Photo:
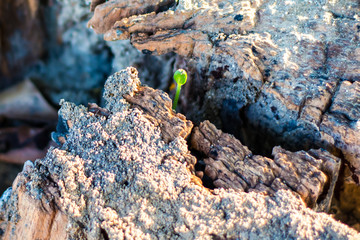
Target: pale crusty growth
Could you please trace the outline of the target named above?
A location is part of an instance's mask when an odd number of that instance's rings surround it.
[[[358,109],[359,95],[360,63],[360,6],[358,0],[308,1],[249,0],[180,0],[177,4],[140,13],[141,7],[130,5],[120,11],[133,14],[119,15],[106,28],[98,27],[95,31],[102,31],[106,40],[129,39],[133,45],[144,53],[157,55],[169,52],[175,52],[188,60],[188,67],[197,72],[192,75],[194,79],[184,87],[189,93],[183,108],[188,109],[187,115],[198,122],[208,119],[224,130],[239,135],[240,131],[247,133],[245,145],[261,145],[259,151],[269,151],[275,144],[292,149],[309,149],[315,146],[322,147],[335,152],[340,150],[353,168],[354,178],[360,182],[360,134]],[[96,13],[90,22],[107,22]],[[118,0],[107,4],[108,10],[104,16],[113,10],[110,6],[122,1]],[[352,83],[350,95],[343,93]],[[346,103],[346,107],[339,108],[338,101]],[[259,137],[249,130],[249,126],[254,128]],[[243,118],[238,117],[239,111],[243,111]],[[262,138],[264,145],[257,142],[258,138]],[[240,126],[245,121],[248,126]],[[148,0],[146,4],[155,2]],[[97,8],[102,9],[102,3]]]
[[[33,200],[29,202],[47,211],[36,211],[32,213],[47,215],[49,220],[42,226],[51,232],[52,225],[47,222],[67,223],[67,228],[58,224],[58,239],[96,239],[212,239],[216,238],[263,239],[306,238],[323,239],[327,238],[342,239],[356,239],[360,235],[355,231],[334,220],[327,214],[316,213],[304,205],[301,199],[289,191],[280,190],[271,197],[260,193],[239,193],[232,190],[216,189],[212,192],[207,189],[192,182],[193,177],[182,159],[189,153],[185,140],[180,136],[166,144],[162,138],[160,128],[155,126],[140,109],[127,106],[110,97],[123,93],[123,90],[112,89],[113,95],[107,95],[107,101],[115,103],[109,116],[104,116],[90,112],[86,108],[63,102],[60,113],[64,119],[71,119],[73,124],[69,129],[65,143],[59,148],[51,148],[46,158],[36,161],[35,166],[21,173],[13,188],[11,197],[7,204],[13,204],[12,212],[5,212],[1,221],[8,220],[17,215],[21,216],[29,206],[17,205],[16,201],[22,202],[28,198]],[[18,227],[24,234],[29,230],[21,222],[12,220],[0,223],[5,232],[5,239],[15,239],[29,235],[19,234]],[[121,81],[124,85],[131,86],[134,80],[133,71],[130,67],[108,79],[116,85],[116,81]]]
[[[115,111],[120,112],[124,109],[130,105],[127,102],[124,98],[124,95],[128,95],[132,96],[137,89],[140,84],[140,80],[138,78],[138,73],[136,69],[131,67],[123,71],[118,72],[108,78],[105,84],[104,89],[104,93],[103,97],[106,102],[106,108],[111,111]]]

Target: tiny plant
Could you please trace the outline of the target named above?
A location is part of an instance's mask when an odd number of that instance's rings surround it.
[[[173,79],[174,77],[175,82],[177,83],[176,92],[173,104],[173,109],[175,112],[177,105],[181,89],[181,86],[185,84],[187,80],[187,74],[185,70],[183,69],[178,69],[174,74]]]

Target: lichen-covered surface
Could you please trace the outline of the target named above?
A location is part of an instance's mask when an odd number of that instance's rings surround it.
[[[359,182],[360,168],[359,88],[360,42],[360,8],[358,0],[313,1],[265,0],[207,0],[179,0],[176,5],[168,4],[160,8],[153,7],[144,10],[135,4],[116,10],[121,12],[108,18],[117,5],[126,1],[120,0],[103,3],[95,7],[94,16],[89,22],[96,32],[104,33],[105,40],[129,39],[134,46],[145,53],[157,55],[173,51],[187,59],[187,69],[191,70],[191,79],[185,89],[186,99],[179,103],[188,116],[197,122],[208,119],[226,132],[230,132],[242,139],[244,143],[259,152],[269,154],[273,146],[280,144],[284,147],[297,150],[323,147],[333,152],[340,152],[350,164],[355,181]],[[152,6],[160,1],[142,1]]]
[[[270,196],[260,193],[240,193],[230,189],[216,189],[212,191],[196,184],[185,160],[189,153],[187,144],[183,137],[178,136],[168,143],[163,140],[160,127],[151,122],[145,112],[137,108],[132,108],[122,95],[134,96],[140,87],[135,68],[129,68],[110,77],[105,86],[104,98],[107,103],[105,107],[112,114],[106,115],[92,111],[85,107],[63,101],[59,114],[66,122],[68,128],[62,128],[66,141],[58,148],[51,148],[45,158],[36,161],[35,165],[27,164],[15,183],[10,196],[5,196],[1,201],[0,215],[0,229],[5,232],[5,239],[15,239],[21,237],[16,235],[21,220],[20,216],[24,206],[19,204],[20,200],[25,198],[53,215],[53,221],[68,222],[65,236],[60,233],[59,238],[82,239],[122,239],[126,238],[143,239],[211,239],[215,238],[266,239],[324,239],[328,238],[341,239],[358,239],[360,235],[354,230],[334,220],[326,213],[317,213],[306,207],[298,196],[289,191],[281,190]],[[21,188],[24,192],[20,197]],[[55,211],[61,210],[56,216]]]
[[[85,26],[92,14],[89,10],[90,0],[58,0],[54,1],[30,0],[5,0],[0,2],[0,91],[28,78],[32,81],[43,96],[42,100],[57,108],[60,99],[65,99],[72,102],[85,105],[89,102],[100,103],[104,83],[107,77],[113,73],[129,66],[133,66],[140,70],[140,76],[145,84],[157,89],[167,90],[172,79],[173,65],[176,59],[172,53],[161,56],[145,55],[132,46],[128,40],[113,42],[105,42],[102,37]],[[43,127],[50,133],[56,125],[54,121],[44,123],[46,118],[35,119],[36,122],[25,122],[1,117],[0,116],[0,143],[0,153],[13,156],[11,152],[20,153],[27,156],[24,160],[36,160],[34,154],[27,154],[19,148],[15,147],[10,136],[20,140],[21,149],[32,144],[42,150],[50,141],[49,134],[45,133],[39,137],[26,140],[26,145],[22,144],[24,138],[7,133],[5,128],[9,127],[13,130],[18,127],[35,128]],[[21,166],[3,164],[0,168],[0,186],[0,194],[11,185]],[[36,104],[31,107],[25,109],[14,107],[24,116],[39,111],[40,106]],[[23,99],[21,94],[17,94],[16,98]],[[43,153],[34,151],[36,155]],[[10,140],[10,144],[5,142]]]

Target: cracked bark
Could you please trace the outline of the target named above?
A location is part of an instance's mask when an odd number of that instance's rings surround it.
[[[133,14],[119,17],[105,28],[95,28],[95,31],[102,31],[106,40],[130,39],[134,46],[145,53],[158,55],[170,52],[175,52],[187,60],[186,68],[191,70],[190,80],[184,90],[186,101],[180,101],[180,107],[185,110],[188,117],[198,123],[207,118],[218,127],[236,136],[258,153],[269,155],[273,146],[279,145],[292,150],[308,149],[316,147],[326,148],[333,153],[341,152],[353,169],[353,178],[359,183],[360,171],[360,138],[358,102],[360,98],[358,85],[360,57],[359,36],[360,22],[356,15],[360,11],[358,1],[352,0],[320,4],[316,3],[296,2],[292,5],[280,4],[275,1],[210,1],[196,0],[190,5],[184,0],[164,11],[139,13],[140,8],[132,6],[125,7],[124,12],[133,11]],[[102,20],[96,13],[90,23]]]
[[[144,220],[150,218],[160,226],[155,228],[152,236],[157,236],[162,228],[170,228],[160,234],[175,236],[182,231],[171,226],[182,220],[181,226],[186,226],[200,238],[212,231],[198,231],[198,222],[205,218],[218,229],[221,223],[221,229],[218,233],[228,238],[237,236],[244,231],[238,223],[240,229],[232,233],[228,226],[236,220],[241,220],[249,214],[249,204],[253,201],[257,204],[254,211],[266,201],[274,203],[278,201],[282,204],[298,204],[296,210],[292,209],[288,214],[296,214],[304,206],[300,199],[293,197],[290,203],[289,195],[285,195],[283,200],[273,200],[284,188],[300,195],[306,205],[319,211],[324,211],[328,209],[339,170],[340,160],[324,150],[314,150],[293,152],[277,147],[273,149],[273,159],[253,154],[249,149],[233,136],[222,132],[207,120],[194,128],[190,140],[191,146],[204,156],[205,169],[203,175],[210,177],[217,188],[231,188],[236,192],[216,189],[210,191],[202,186],[198,178],[188,172],[194,167],[196,159],[190,152],[184,139],[190,134],[193,124],[182,115],[173,113],[170,98],[162,91],[138,85],[137,72],[133,67],[110,76],[105,86],[104,98],[107,100],[106,109],[90,103],[88,108],[61,101],[62,108],[59,112],[59,125],[56,136],[62,136],[65,140],[59,148],[51,148],[46,158],[38,160],[35,165],[26,167],[14,183],[10,199],[6,200],[6,209],[0,208],[0,230],[4,231],[5,240],[21,237],[51,239],[84,238],[97,239],[101,236],[111,239],[120,236],[116,229],[129,227],[125,232],[132,235],[148,233],[148,226],[142,225]],[[330,219],[328,224],[340,224],[324,214],[317,214],[312,211],[305,214]],[[263,193],[255,196],[262,199],[244,200],[253,194],[239,194],[243,191]],[[348,231],[349,236],[355,236],[356,232],[341,225],[340,229]],[[188,207],[185,217],[178,214]],[[214,220],[223,212],[227,217]],[[204,210],[194,213],[202,203]],[[236,207],[239,201],[244,201],[244,205]],[[269,206],[266,211],[273,211],[275,207]],[[283,212],[274,214],[282,219]],[[212,229],[212,225],[203,224],[207,228]],[[188,219],[187,214],[196,214]],[[144,215],[144,219],[138,220],[140,215]],[[333,230],[331,234],[342,234]],[[140,227],[133,230],[132,225]],[[130,215],[137,216],[129,220]],[[20,221],[15,219],[20,214]],[[274,229],[272,222],[269,229]],[[229,195],[221,197],[224,192]],[[256,225],[248,230],[253,231]],[[198,218],[193,222],[188,220]],[[231,197],[238,197],[236,201]]]
[[[238,140],[231,135],[224,133],[208,121],[200,123],[199,127],[195,127],[191,139],[191,146],[196,150],[200,152],[204,157],[201,161],[205,162],[205,167],[204,172],[196,172],[200,176],[207,175],[213,182],[214,186],[229,189],[229,188],[241,191],[252,192],[250,191],[273,193],[281,189],[289,189],[299,194],[307,205],[319,211],[328,211],[330,206],[335,186],[339,172],[341,160],[323,150],[314,150],[293,152],[287,151],[279,147],[273,148],[273,159],[257,155],[253,155],[251,151]]]

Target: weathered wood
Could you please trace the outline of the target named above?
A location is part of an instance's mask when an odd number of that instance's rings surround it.
[[[164,8],[174,5],[175,0],[159,0],[137,1],[132,1],[130,2],[125,0],[113,1],[102,1],[96,0],[91,2],[91,10],[94,10],[94,15],[93,20],[89,21],[88,26],[92,27],[97,33],[105,33],[108,29],[112,27],[115,22],[120,18],[125,18],[133,15],[144,14],[154,11],[158,11]]]
[[[259,238],[272,239],[317,237],[321,239],[331,238],[342,239],[354,239],[359,237],[359,233],[336,221],[328,215],[317,213],[306,207],[300,197],[292,191],[286,191],[277,186],[289,184],[280,178],[287,177],[291,172],[298,171],[306,178],[312,172],[319,175],[318,186],[327,176],[318,168],[331,169],[333,165],[323,167],[321,159],[328,156],[327,164],[335,159],[320,150],[312,154],[303,152],[291,153],[278,148],[275,152],[274,160],[249,155],[250,151],[232,136],[223,133],[210,124],[201,124],[200,130],[207,126],[209,131],[198,131],[197,134],[206,136],[198,140],[198,149],[208,152],[208,159],[214,162],[216,176],[226,184],[238,182],[226,177],[230,168],[241,172],[244,161],[253,161],[252,174],[248,174],[243,188],[249,188],[247,181],[256,186],[253,192],[246,193],[222,188],[210,191],[202,186],[190,172],[184,160],[188,157],[189,151],[186,141],[180,134],[168,143],[164,141],[162,132],[159,125],[149,119],[149,114],[145,109],[146,104],[136,107],[125,100],[125,96],[135,102],[150,100],[150,107],[153,99],[163,95],[155,91],[140,87],[136,71],[133,67],[110,76],[105,85],[104,97],[106,101],[105,108],[92,105],[88,108],[63,101],[59,113],[62,124],[68,124],[59,128],[65,137],[61,146],[57,148],[50,148],[46,157],[36,161],[35,165],[27,164],[15,183],[11,195],[5,202],[5,211],[0,198],[0,229],[6,238],[16,239],[28,237],[33,238],[50,239],[54,237],[61,239],[149,239],[153,238],[170,239],[228,239]],[[276,178],[271,185],[280,189],[272,195],[254,192],[267,190],[255,182],[261,179],[265,182],[271,178],[271,170]],[[296,177],[290,182],[302,186],[298,191],[305,196],[300,190],[308,191],[305,187],[307,181],[317,182],[313,178],[301,179],[304,183],[298,183]],[[166,98],[158,101],[160,112],[170,111]],[[270,169],[254,165],[256,161],[265,161],[270,164]],[[307,166],[310,171],[305,174],[298,170],[297,166]],[[140,92],[149,93],[150,97],[140,97],[135,94]],[[223,164],[223,173],[218,172],[217,163]],[[295,161],[292,167],[288,165],[287,156]],[[91,110],[98,110],[109,114],[99,114]],[[309,158],[306,165],[301,162],[304,158]],[[309,199],[313,197],[311,192]]]
[[[146,118],[152,122],[155,126],[160,128],[163,140],[167,143],[174,141],[178,137],[186,139],[189,135],[193,127],[193,123],[180,113],[175,113],[172,109],[172,101],[169,97],[165,92],[159,90],[155,90],[149,87],[144,86],[140,86],[133,96],[128,95],[124,95],[124,98],[130,103],[132,107],[138,108],[143,111]],[[185,160],[182,162],[186,162],[191,172],[194,173],[195,170],[196,158],[190,154],[186,154]]]
[[[179,105],[186,110],[186,115],[197,122],[207,119],[225,131],[242,138],[245,144],[255,149],[260,153],[269,153],[274,145],[279,145],[294,150],[309,149],[315,147],[322,147],[334,153],[340,152],[351,165],[354,179],[359,183],[360,175],[360,136],[358,103],[360,98],[359,90],[360,40],[359,32],[360,22],[358,15],[360,8],[357,0],[347,0],[320,3],[316,1],[293,1],[290,5],[277,1],[197,0],[189,2],[180,0],[176,6],[169,6],[158,11],[142,11],[142,6],[128,5],[108,24],[105,18],[115,6],[124,1],[112,1],[107,3],[107,9],[94,15],[90,22],[97,32],[103,32],[105,40],[129,39],[136,48],[145,53],[157,55],[169,52],[175,52],[187,60],[187,68],[192,69],[191,80],[185,87],[186,100]],[[143,4],[155,4],[149,0]],[[96,8],[102,9],[102,4]]]
[[[156,126],[160,127],[164,141],[168,143],[172,141],[179,136],[186,139],[190,133],[193,126],[192,122],[186,119],[185,116],[180,113],[175,113],[172,109],[172,101],[167,94],[162,91],[153,89],[148,87],[139,87],[139,89],[133,96],[125,95],[124,97],[132,106],[140,109],[149,116],[149,120]]]
[[[224,133],[208,121],[201,123],[199,127],[195,127],[191,140],[192,147],[204,155],[205,168],[204,173],[213,180],[214,186],[219,188],[232,189],[249,192],[251,191],[273,193],[281,189],[289,189],[298,193],[309,207],[322,211],[328,211],[330,206],[341,163],[340,159],[335,157],[323,150],[314,150],[293,152],[287,151],[278,146],[273,149],[273,159],[252,154],[252,152],[238,140],[231,135]]]
[[[360,186],[355,183],[351,177],[350,171],[346,168],[344,175],[345,175],[344,182],[338,194],[340,198],[334,199],[334,203],[332,205],[332,213],[335,219],[345,223],[360,232],[360,225],[359,221],[360,217]]]
[[[40,199],[34,198],[26,187],[31,181],[29,174],[32,170],[32,166],[19,174],[13,183],[11,196],[0,211],[3,210],[3,217],[0,213],[0,219],[4,217],[2,224],[0,223],[0,229],[4,231],[2,236],[0,235],[1,239],[5,240],[20,239],[30,239],[57,240],[68,239],[67,231],[68,217],[63,212],[59,210],[55,203],[55,196],[51,195],[49,191],[58,191],[54,186],[46,181],[43,182],[44,185],[42,189],[48,194]]]

